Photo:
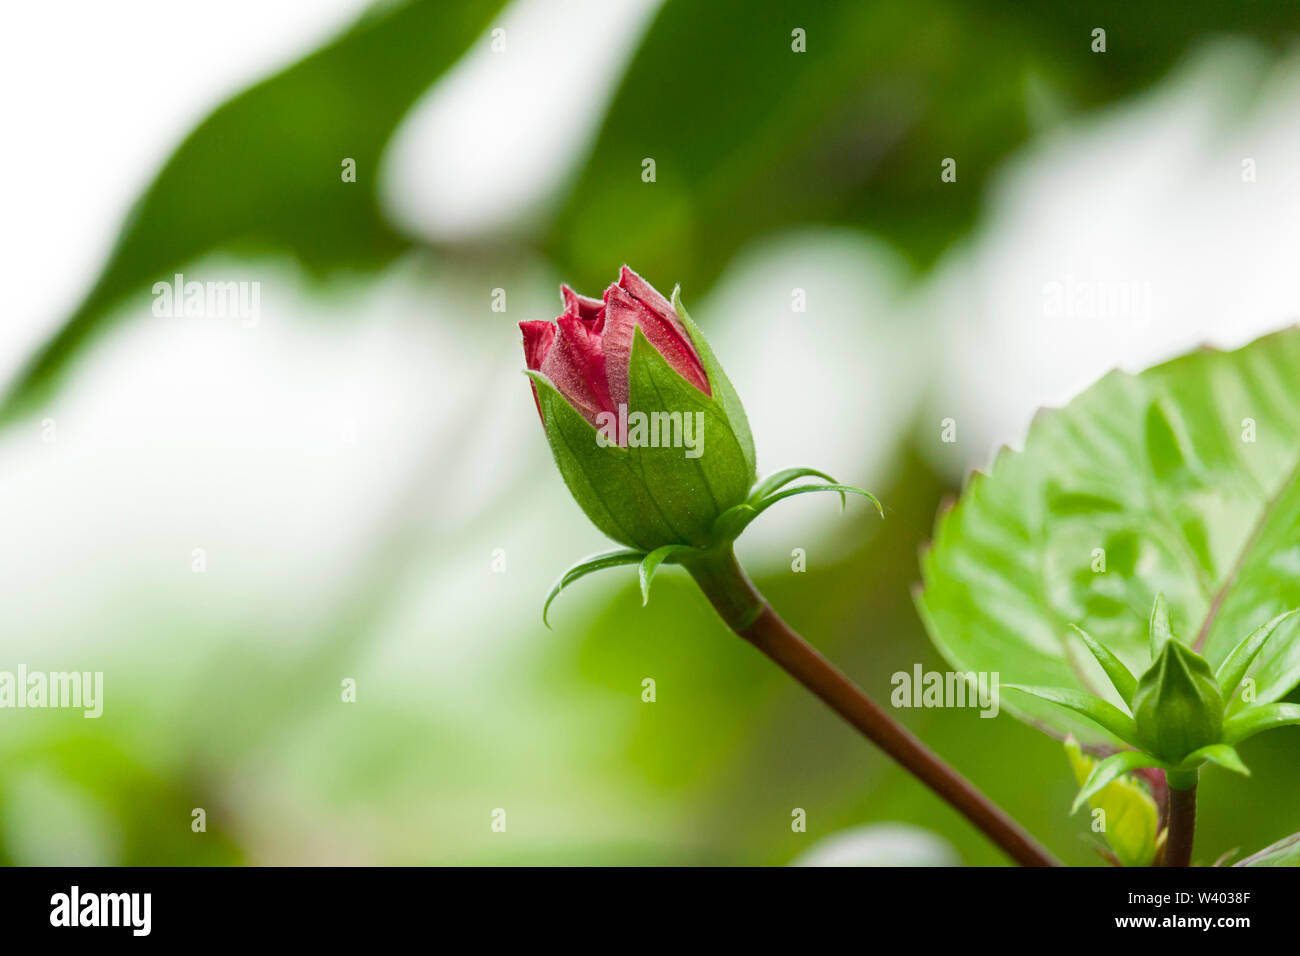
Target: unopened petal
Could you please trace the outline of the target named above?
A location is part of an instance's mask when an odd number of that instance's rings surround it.
[[[539,370],[555,338],[557,329],[554,323],[546,321],[526,321],[518,323],[523,336],[523,343],[526,365],[529,370]]]
[[[573,316],[583,321],[592,331],[599,332],[598,324],[602,318],[601,314],[604,304],[600,299],[595,299],[579,294],[566,284],[561,286],[561,292],[564,305],[564,314]]]
[[[557,319],[558,332],[554,344],[542,364],[541,370],[555,385],[558,390],[586,419],[594,424],[598,413],[613,410],[606,379],[605,362],[600,336],[590,331],[581,319],[565,314]]]
[[[640,327],[649,342],[680,375],[706,395],[712,395],[705,372],[693,348],[674,314],[671,320],[658,314],[618,285],[611,285],[605,294],[605,318],[603,338],[610,397],[616,405],[628,402],[630,357],[635,328]]]

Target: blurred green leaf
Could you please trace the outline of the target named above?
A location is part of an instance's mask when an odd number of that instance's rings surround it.
[[[113,826],[112,838],[117,847],[114,865],[236,865],[247,861],[243,849],[237,845],[230,817],[211,768],[200,761],[157,766],[143,761],[106,726],[71,729],[33,736],[0,750],[0,817],[9,827],[15,824],[4,797],[14,777],[26,773],[37,773],[64,786],[79,789],[110,814]],[[204,808],[206,829],[200,833],[193,830],[194,809]],[[14,862],[0,833],[0,865]]]
[[[1158,79],[1195,40],[1221,32],[1240,32],[1270,40],[1300,24],[1300,10],[1282,10],[1264,3],[1131,4],[1115,0],[1075,8],[1054,3],[970,3],[965,0],[835,0],[793,8],[783,0],[720,0],[706,4],[673,0],[661,9],[611,105],[592,154],[549,233],[546,246],[571,280],[596,290],[612,269],[625,260],[647,275],[672,278],[698,294],[705,291],[740,247],[755,236],[803,223],[852,223],[884,236],[921,264],[927,264],[972,225],[986,184],[998,163],[1030,135],[1027,97],[1031,78],[1079,108],[1109,103]],[[1106,53],[1092,52],[1092,30],[1102,24],[1108,32]],[[941,162],[956,159],[956,182],[941,181]],[[644,161],[654,160],[654,182],[643,181]],[[794,30],[802,30],[806,52],[796,52]]]
[[[1211,664],[1221,663],[1249,630],[1300,603],[1300,573],[1295,532],[1300,519],[1300,331],[1291,328],[1230,353],[1201,350],[1134,376],[1113,372],[1061,409],[1040,415],[1031,428],[1022,453],[1002,453],[988,475],[974,475],[957,506],[939,522],[934,545],[922,561],[925,589],[917,601],[937,648],[960,670],[1000,672],[1004,682],[1082,689],[1114,699],[1097,664],[1087,654],[1068,625],[1082,625],[1132,669],[1146,669],[1147,619],[1155,594],[1164,591],[1176,638],[1199,648]],[[1260,652],[1252,668],[1256,704],[1277,700],[1300,681],[1300,631],[1288,620]],[[1105,742],[1092,723],[1018,697],[1007,709],[1061,736],[1070,732],[1093,744]],[[1052,506],[1061,489],[1118,502],[1123,510],[1057,513]],[[1118,562],[1108,560],[1107,541],[1125,540],[1136,554]],[[1152,453],[1152,408],[1160,408],[1160,453]],[[1169,440],[1177,443],[1178,476],[1166,468]],[[1152,625],[1152,633],[1166,629],[1163,617]],[[1206,546],[1194,547],[1188,528]]]
[[[1231,701],[1237,689],[1259,652],[1283,621],[1297,613],[1296,608],[1275,617],[1252,632],[1228,653],[1216,674],[1216,678],[1219,682],[1225,701]]]
[[[1300,866],[1300,832],[1285,838],[1247,858],[1240,861],[1234,865],[1242,867],[1293,867]]]
[[[24,369],[7,397],[2,414],[12,416],[51,388],[82,346],[103,330],[107,313],[126,296],[157,281],[171,281],[173,270],[217,248],[293,254],[312,273],[380,267],[410,245],[382,219],[375,194],[380,153],[404,114],[424,90],[455,62],[501,7],[503,0],[411,0],[377,5],[335,41],[281,73],[254,86],[220,106],[184,140],[134,206],[99,277],[76,311]],[[356,160],[356,182],[343,182],[343,160]]]
[[[673,277],[703,294],[742,244],[758,235],[804,223],[853,223],[885,236],[920,263],[927,263],[972,225],[985,184],[999,161],[1028,137],[1028,89],[1051,90],[1056,101],[1084,107],[1110,102],[1158,79],[1194,41],[1220,33],[1242,33],[1278,44],[1300,26],[1300,11],[1263,2],[1130,4],[1109,0],[1076,9],[1044,2],[1016,6],[948,0],[833,0],[792,10],[782,0],[722,0],[704,5],[673,0],[656,17],[612,104],[592,153],[542,241],[570,279],[598,289],[612,267],[629,260],[648,274]],[[219,106],[180,146],[129,214],[109,261],[81,304],[17,377],[0,412],[10,418],[47,394],[120,299],[211,249],[289,252],[315,273],[381,266],[410,245],[381,216],[374,191],[377,161],[394,128],[422,91],[453,63],[500,9],[503,0],[410,0],[380,3],[341,37],[287,70]],[[1109,33],[1106,53],[1091,52],[1092,30],[1102,23]],[[357,183],[341,182],[341,162],[349,156],[357,162]],[[944,158],[957,160],[957,182],[939,180]],[[655,183],[642,182],[643,160],[656,163]],[[795,29],[803,31],[806,52],[793,51]]]

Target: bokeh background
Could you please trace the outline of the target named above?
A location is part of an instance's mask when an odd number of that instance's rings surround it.
[[[561,280],[596,295],[626,261],[664,290],[677,283],[746,402],[763,470],[810,463],[880,495],[888,515],[810,495],[767,513],[741,543],[742,558],[780,612],[881,700],[895,671],[941,667],[911,605],[917,558],[941,502],[1002,443],[1016,444],[1036,407],[1063,402],[1115,365],[1135,370],[1206,341],[1230,348],[1294,321],[1300,306],[1300,48],[1300,8],[1261,2],[982,3],[957,0],[655,2],[651,0],[449,0],[96,4],[54,1],[8,8],[0,43],[5,321],[0,324],[0,669],[104,671],[104,717],[54,710],[0,711],[0,861],[15,864],[789,863],[814,850],[841,860],[1003,862],[996,849],[721,626],[676,569],[665,570],[644,610],[631,571],[590,577],[561,597],[544,629],[540,602],[563,568],[606,544],[569,499],[552,464],[522,375],[516,321],[555,316]],[[1010,718],[936,709],[897,715],[1070,863],[1099,863],[1083,818],[1066,817],[1075,786],[1059,744]],[[1252,781],[1211,773],[1203,786],[1198,857],[1259,848],[1300,827],[1294,728],[1247,744]],[[155,316],[151,286],[173,276],[260,283],[259,321]],[[643,678],[656,680],[657,702],[641,702]],[[940,441],[943,419],[955,419],[958,441]],[[1097,292],[1060,305],[1062,288]]]

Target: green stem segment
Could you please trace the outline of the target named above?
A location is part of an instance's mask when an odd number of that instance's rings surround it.
[[[1017,863],[1024,866],[1059,866],[1058,862],[1015,821],[887,714],[775,613],[744,573],[729,546],[684,563],[720,616],[733,631],[756,647],[888,755],[966,817]]]
[[[1180,788],[1175,785],[1171,775],[1168,793],[1169,803],[1169,819],[1163,865],[1173,867],[1188,867],[1191,863],[1194,837],[1196,810],[1196,780],[1194,775],[1189,786]]]

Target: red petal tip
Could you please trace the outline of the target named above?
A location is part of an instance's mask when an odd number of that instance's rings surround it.
[[[539,370],[551,348],[557,331],[554,323],[543,321],[526,321],[518,323],[523,336],[523,343],[526,366],[529,370]]]

